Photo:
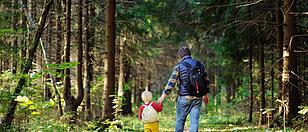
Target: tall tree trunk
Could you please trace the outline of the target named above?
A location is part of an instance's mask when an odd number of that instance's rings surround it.
[[[56,10],[57,16],[56,14],[57,18],[56,17],[57,21],[56,25],[57,29],[57,33],[56,31],[57,35],[56,48],[56,64],[60,64],[62,59],[62,53],[60,52],[64,52],[60,49],[64,48],[62,46],[62,37],[63,39],[62,30],[62,11],[61,0],[57,0],[56,3],[56,8],[57,6]],[[56,82],[59,82],[61,78],[57,77],[56,78]],[[57,73],[59,74],[61,74],[59,73],[63,71],[57,69]]]
[[[93,64],[92,60],[94,59],[93,52],[94,42],[95,30],[95,26],[91,25],[90,24],[89,20],[93,20],[93,19],[95,16],[95,10],[94,3],[95,2],[91,1],[91,6],[89,0],[86,0],[86,13],[87,13],[85,18],[86,28],[86,41],[85,52],[86,64],[85,68],[86,72],[86,79],[85,84],[86,96],[86,106],[87,118],[89,121],[92,117],[91,106],[91,86],[93,79]]]
[[[35,25],[37,15],[35,14],[37,13],[36,10],[36,2],[38,1],[34,0],[29,0],[29,17],[30,17],[29,19],[33,21],[31,22],[29,22],[28,37],[29,37],[28,41],[30,42],[28,42],[30,45],[32,37],[33,36],[33,32],[35,29],[36,28],[32,25]],[[39,53],[39,51],[35,54],[34,55],[33,62],[37,62],[37,53]],[[28,51],[28,48],[27,49]]]
[[[283,29],[282,12],[280,8],[281,6],[281,0],[275,0],[275,10],[276,24],[275,28],[276,34],[276,41],[279,51],[278,49],[279,54],[278,58],[280,59],[278,65],[278,69],[279,75],[278,79],[279,99],[282,100],[282,80],[283,64],[283,60],[280,58],[283,58]]]
[[[233,88],[232,83],[230,80],[226,80],[230,82],[228,84],[230,85],[227,87],[226,88],[227,95],[226,98],[227,102],[230,103],[231,101],[231,100],[232,86]]]
[[[20,43],[21,50],[20,52],[21,60],[24,60],[26,58],[27,52],[27,40],[24,39],[27,38],[28,33],[24,33],[22,38],[21,39],[21,45]],[[22,16],[21,21],[21,25],[23,29],[26,29],[27,27],[27,23],[26,25],[27,19],[25,12]],[[27,0],[23,0],[21,1],[24,6],[23,8],[28,9],[28,8],[27,4],[28,6]],[[20,67],[20,64],[18,69],[22,69]]]
[[[146,90],[147,91],[151,91],[151,78],[152,74],[151,76],[152,72],[150,71],[147,72],[148,74],[146,81],[146,88],[145,86]]]
[[[253,70],[252,68],[253,62],[252,58],[253,54],[253,45],[250,45],[249,48],[249,72],[250,80],[249,84],[250,92],[250,107],[249,116],[249,120],[247,120],[251,123],[252,123],[253,107],[254,102],[253,100],[254,96],[252,95],[254,95],[253,88]],[[251,39],[251,35],[250,38]],[[251,42],[251,40],[249,41]]]
[[[30,11],[33,21],[35,22],[37,17],[37,13],[36,8],[37,4],[37,0],[30,0]]]
[[[74,101],[74,105],[77,105],[77,108],[80,105],[83,100],[84,93],[83,84],[82,66],[83,62],[83,48],[82,33],[83,35],[82,28],[83,28],[82,26],[83,8],[83,0],[78,0],[78,48],[77,46],[78,53],[77,58],[78,62],[77,69],[77,81],[78,93],[77,98],[75,103]]]
[[[0,59],[0,72],[2,75],[3,71],[3,58],[2,60],[3,56],[1,54]],[[3,82],[1,81],[0,81],[1,84]]]
[[[136,105],[139,107],[141,104],[142,99],[141,98],[143,83],[141,77],[138,77],[137,81],[136,94]]]
[[[120,37],[119,60],[119,68],[118,85],[118,106],[117,111],[116,109],[117,114],[121,114],[123,111],[122,112],[123,98],[124,92],[123,88],[124,90],[125,80],[124,76],[125,72],[124,59],[125,54],[124,51],[124,45],[126,40],[125,35],[124,37]]]
[[[33,59],[38,45],[39,44],[39,40],[43,32],[45,25],[47,16],[52,6],[54,1],[52,0],[48,0],[50,1],[47,1],[46,5],[41,17],[38,28],[37,28],[35,36],[32,42],[31,48],[29,52],[29,57],[28,57],[26,62],[22,67],[21,74],[27,74],[32,66]],[[5,130],[6,127],[10,126],[11,123],[14,117],[14,113],[17,105],[17,101],[15,101],[16,98],[20,93],[26,82],[26,77],[22,76],[19,80],[16,87],[14,91],[13,97],[15,97],[10,100],[10,105],[8,108],[7,112],[4,117],[1,121],[0,128],[1,126],[0,130]]]
[[[214,102],[215,112],[217,112],[217,107],[218,109],[217,104],[217,91],[218,81],[218,77],[217,73],[218,75],[217,69],[216,67],[214,73],[213,71],[214,75],[214,79],[213,77],[214,82],[212,96],[213,94]]]
[[[70,74],[70,70],[71,69],[67,68],[65,69],[64,70],[64,86],[63,97],[65,101],[65,111],[67,112],[71,111],[72,113],[74,109],[78,109],[76,108],[74,108],[73,102],[74,104],[75,98],[71,95],[71,91]],[[71,0],[67,0],[66,5],[66,37],[66,41],[64,51],[64,62],[66,63],[70,63],[70,52],[71,34]]]
[[[52,42],[52,37],[53,31],[52,33],[53,23],[53,15],[50,15],[49,19],[49,23],[47,29],[48,35],[46,36],[47,38],[47,44],[46,42],[44,46],[42,42],[41,41],[42,46],[41,44],[42,52],[42,68],[46,68],[43,65],[45,60],[45,64],[49,64],[49,60],[51,60],[51,55],[46,53],[50,53],[52,54],[51,50],[50,49],[50,44],[52,44],[53,40]],[[49,101],[52,95],[49,84],[45,82],[49,82],[49,79],[52,77],[48,74],[44,74],[43,79],[44,91],[44,95],[45,101]],[[47,69],[49,68],[46,65]]]
[[[265,72],[264,57],[265,57],[264,54],[264,42],[260,42],[260,50],[259,48],[260,52],[260,86],[261,102],[261,112],[265,111],[266,104],[265,95]],[[264,114],[262,114],[261,124],[265,125],[264,124],[266,123],[266,115]]]
[[[110,97],[110,95],[114,95],[115,83],[115,9],[116,1],[114,0],[107,0],[106,21],[106,39],[107,59],[105,65],[106,75],[105,79],[104,92],[104,106],[103,119],[105,120],[110,119],[108,120],[113,120],[114,118],[113,112],[114,112],[112,101],[113,101],[114,97]]]
[[[13,38],[12,47],[13,50],[12,55],[11,70],[12,73],[15,74],[16,74],[17,66],[17,55],[18,55],[17,49],[18,43],[17,45],[18,41],[18,38],[16,34],[16,37]],[[12,7],[14,13],[13,14],[12,20],[13,24],[12,25],[12,29],[16,32],[17,32],[18,18],[17,5],[18,1],[16,0],[14,0],[14,3],[12,5],[13,9]]]
[[[78,92],[76,100],[73,95],[71,93],[70,74],[70,69],[68,68],[64,70],[64,89],[63,96],[66,104],[65,107],[65,111],[69,113],[73,114],[73,121],[75,121],[75,118],[78,106],[80,105],[83,99],[84,91],[83,92],[82,75],[82,26],[82,21],[81,23],[82,17],[82,0],[79,0],[78,3],[78,46],[77,48],[78,52],[77,59],[79,63],[77,66],[77,82]],[[71,30],[71,0],[67,0],[66,7],[66,33],[66,41],[65,54],[64,52],[65,58],[65,62],[68,63],[70,62],[70,56]]]
[[[290,13],[291,12],[295,12],[296,2],[296,0],[285,0],[284,7],[285,13],[285,22],[284,43],[284,57],[283,74],[282,78],[283,82],[283,90],[284,94],[286,93],[286,89],[288,89],[289,95],[288,104],[289,104],[288,108],[289,108],[288,118],[290,122],[293,118],[295,118],[298,113],[299,109],[298,107],[300,103],[300,99],[297,78],[294,74],[297,74],[297,60],[296,55],[294,51],[297,47],[297,43],[295,38],[292,39],[293,36],[296,35],[297,30],[296,29],[296,17],[295,15]]]
[[[275,88],[274,78],[275,78],[274,68],[271,68],[270,74],[271,76],[271,108],[274,108],[274,94],[275,90],[274,92]],[[272,53],[271,57],[272,61],[271,59],[271,65],[274,65],[275,58],[274,57],[275,52],[274,51],[275,45],[273,42],[272,47],[272,51],[271,55]]]
[[[137,82],[137,77],[133,77],[132,84],[132,90],[131,88],[132,96],[131,101],[132,103],[136,103],[136,88],[138,85],[137,86],[138,80]]]
[[[131,98],[132,93],[131,90],[132,88],[131,87],[133,86],[129,85],[130,86],[126,89],[124,89],[123,102],[122,108],[123,112],[122,113],[123,115],[127,115],[132,114],[132,105],[131,100],[132,96]],[[129,79],[131,75],[131,73],[130,68],[131,68],[130,64],[126,61],[124,62],[125,70],[125,83],[128,84],[132,84],[128,82],[130,81]]]
[[[234,79],[232,82],[232,87],[231,94],[231,98],[232,100],[236,99],[236,95],[237,83],[237,79]]]

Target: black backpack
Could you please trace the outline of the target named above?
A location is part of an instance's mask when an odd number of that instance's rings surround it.
[[[188,85],[188,91],[190,95],[190,96],[194,96],[201,97],[207,94],[209,90],[208,89],[207,83],[205,79],[207,77],[207,73],[203,70],[205,70],[201,63],[197,61],[196,62],[196,66],[194,67],[187,62],[186,63],[185,61],[181,63],[187,68],[189,82]]]

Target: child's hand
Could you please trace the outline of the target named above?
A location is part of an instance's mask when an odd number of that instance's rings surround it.
[[[156,102],[158,103],[156,104],[161,104],[163,102],[164,98],[160,97]]]
[[[208,104],[209,100],[209,97],[207,93],[203,98],[203,102],[206,104]]]
[[[163,93],[160,98],[156,101],[158,104],[161,104],[167,96],[167,95]]]

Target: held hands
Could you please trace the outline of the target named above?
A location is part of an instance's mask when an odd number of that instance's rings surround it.
[[[208,104],[209,100],[209,97],[207,93],[203,98],[203,102],[206,104]]]
[[[161,104],[167,96],[165,93],[163,93],[160,98],[156,101],[158,104]]]

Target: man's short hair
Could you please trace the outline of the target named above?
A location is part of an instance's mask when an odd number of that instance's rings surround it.
[[[185,47],[181,47],[178,52],[178,56],[179,54],[180,58],[184,58],[182,57],[189,55],[190,56],[191,55],[191,51],[188,47],[184,46]]]
[[[144,102],[148,102],[152,101],[152,93],[148,91],[144,91],[141,96],[141,97]]]

